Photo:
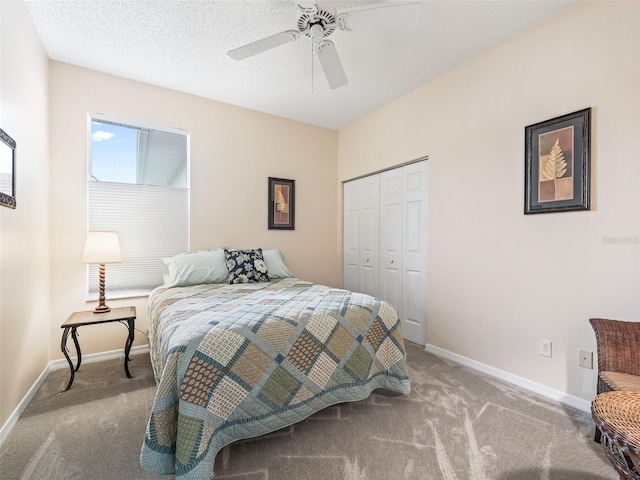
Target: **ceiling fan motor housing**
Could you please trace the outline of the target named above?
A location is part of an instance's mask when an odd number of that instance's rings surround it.
[[[313,33],[318,30],[313,28],[314,26],[319,25],[322,29],[322,36],[327,37],[333,33],[337,27],[335,15],[325,10],[322,10],[317,7],[312,8],[301,8],[302,12],[298,20],[297,25],[299,31],[309,37],[313,39]]]

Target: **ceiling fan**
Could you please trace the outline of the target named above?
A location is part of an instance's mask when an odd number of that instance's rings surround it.
[[[337,30],[350,31],[346,24],[348,18],[390,7],[403,6],[416,4],[418,2],[404,2],[406,3],[383,4],[336,13],[332,6],[324,3],[316,4],[310,7],[298,6],[300,11],[297,23],[297,29],[280,32],[245,45],[228,51],[228,55],[237,60],[241,60],[294,41],[303,36],[309,37],[331,90],[341,87],[348,83],[347,77],[339,57],[335,44],[327,38]]]

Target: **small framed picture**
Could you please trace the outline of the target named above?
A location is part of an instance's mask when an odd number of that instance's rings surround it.
[[[581,110],[525,127],[525,214],[586,210],[590,210],[590,136],[591,108]]]
[[[269,193],[268,200],[268,229],[276,229],[295,230],[295,180],[292,180],[270,177],[268,179],[268,189]]]
[[[15,209],[16,207],[16,143],[14,139],[7,134],[4,130],[0,129],[0,205]]]

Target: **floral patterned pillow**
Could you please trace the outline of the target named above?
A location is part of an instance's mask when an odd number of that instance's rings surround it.
[[[230,278],[229,284],[266,282],[270,281],[266,265],[261,248],[248,250],[224,249],[226,263]]]

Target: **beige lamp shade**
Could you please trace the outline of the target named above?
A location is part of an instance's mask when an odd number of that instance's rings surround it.
[[[122,261],[119,239],[117,232],[88,232],[85,246],[82,258],[82,263],[90,263],[101,264],[118,262]]]

